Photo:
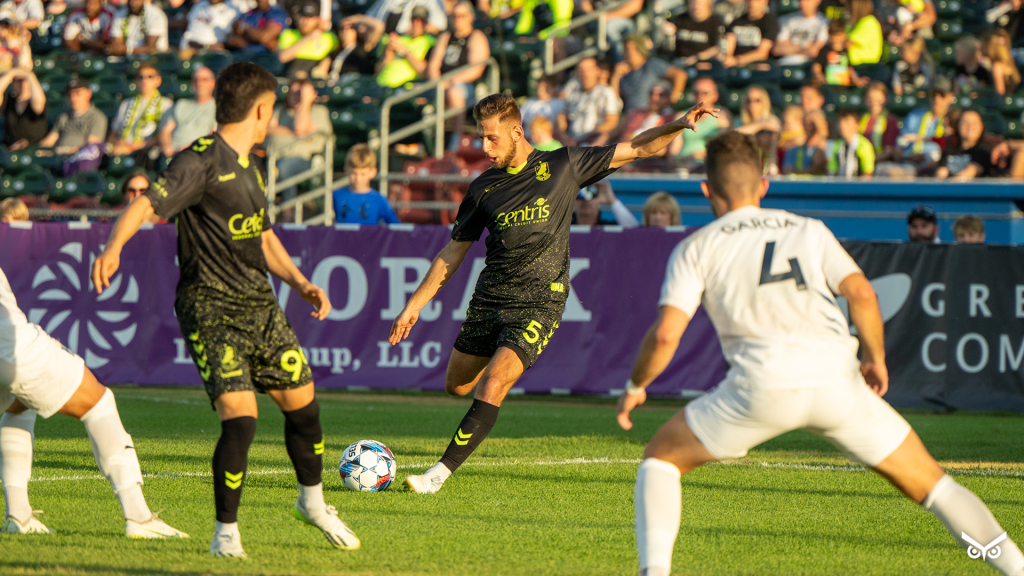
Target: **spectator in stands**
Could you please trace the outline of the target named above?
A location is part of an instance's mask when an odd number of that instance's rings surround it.
[[[87,82],[75,77],[67,84],[67,92],[70,111],[61,114],[52,130],[39,144],[44,148],[53,148],[53,153],[70,156],[64,161],[63,172],[64,177],[79,173],[97,170],[103,155],[102,145],[107,131],[108,118],[91,103],[92,93]]]
[[[954,235],[957,244],[985,244],[985,235],[984,222],[978,217],[968,215],[957,218],[952,228]]]
[[[930,39],[934,37],[932,26],[937,22],[937,12],[932,0],[900,0],[901,4],[911,13],[911,22],[903,26],[900,36],[903,41],[913,38]]]
[[[910,10],[903,6],[901,0],[882,0],[876,10],[875,15],[881,26],[882,33],[887,42],[893,46],[901,46],[906,40],[903,35],[904,28],[912,22],[914,17]]]
[[[17,198],[7,198],[0,202],[0,223],[7,223],[25,221],[29,221],[29,214],[28,209],[24,202]]]
[[[860,133],[871,143],[874,150],[876,163],[896,159],[900,156],[897,144],[897,139],[899,135],[899,120],[886,110],[888,92],[884,82],[872,82],[864,96],[867,112],[860,118]]]
[[[849,32],[849,56],[851,65],[874,64],[879,62],[882,55],[884,38],[883,37],[880,23],[874,15],[874,6],[872,0],[850,0],[850,21],[852,26]]]
[[[0,4],[0,15],[11,18],[22,26],[26,30],[36,30],[45,18],[46,14],[41,0],[8,0]]]
[[[532,36],[542,40],[546,39],[551,33],[554,26],[560,26],[571,21],[574,8],[574,0],[534,0],[521,3],[520,7],[514,7],[510,4],[506,4],[501,8],[502,2],[491,3],[485,0],[478,4],[480,10],[485,12],[489,11],[485,6],[498,8],[499,13],[496,17],[502,20],[513,17],[517,11],[519,15],[514,33],[521,36]],[[557,56],[560,49],[558,41],[554,49]]]
[[[699,62],[717,58],[720,54],[720,40],[725,36],[725,26],[720,18],[712,13],[710,0],[690,0],[688,11],[677,16],[673,23],[666,25],[666,33],[675,34],[675,66],[686,69],[693,66]]]
[[[541,115],[535,116],[530,124],[531,143],[534,148],[541,151],[550,151],[562,148],[563,144],[554,138],[554,123],[548,118]]]
[[[925,50],[925,41],[918,36],[905,42],[900,51],[900,58],[894,65],[892,85],[894,95],[912,94],[917,91],[927,90],[931,87],[934,71],[934,67],[929,56]]]
[[[359,143],[353,146],[346,155],[344,171],[349,180],[349,185],[333,191],[333,200],[336,222],[373,225],[399,223],[399,219],[386,198],[378,190],[371,188],[371,181],[377,176],[376,155],[366,144]]]
[[[1009,167],[998,164],[998,158],[993,153],[997,145],[989,139],[985,138],[985,128],[981,114],[974,110],[965,110],[961,115],[958,126],[959,143],[952,145],[946,145],[936,173],[936,178],[955,178],[961,180],[969,180],[981,177],[1006,177],[1010,172]],[[1021,154],[1017,154],[1019,162]]]
[[[946,130],[945,121],[954,97],[947,81],[937,81],[929,96],[930,106],[911,111],[905,118],[902,130],[897,142],[904,159],[913,164],[920,170],[933,165],[941,156],[945,141]]]
[[[804,114],[804,129],[807,135],[805,143],[789,150],[784,157],[782,169],[783,174],[793,174],[822,176],[827,174],[830,150],[828,121],[823,111],[815,110]]]
[[[4,120],[3,145],[11,151],[17,151],[36,144],[45,138],[48,132],[46,96],[35,74],[30,70],[15,68],[0,77],[0,97],[3,101],[0,105],[0,115]],[[13,94],[8,97],[7,92],[8,85],[13,88]]]
[[[460,108],[475,105],[475,84],[483,75],[486,69],[485,62],[491,57],[490,46],[485,34],[474,27],[475,10],[472,3],[467,0],[461,0],[455,6],[452,12],[452,24],[449,31],[442,33],[433,49],[428,68],[428,79],[435,80],[448,73],[471,64],[480,64],[462,72],[444,83],[446,109]],[[453,131],[449,145],[450,150],[458,149],[464,126],[465,114],[458,114],[453,119]]]
[[[957,40],[954,46],[956,66],[954,73],[954,90],[964,93],[968,93],[982,86],[994,86],[992,74],[983,64],[983,56],[980,41],[972,36],[964,36]]]
[[[689,131],[674,140],[669,147],[669,153],[675,165],[690,172],[699,173],[703,171],[706,154],[706,142],[712,137],[729,129],[732,124],[732,119],[727,109],[723,107],[716,118],[706,114],[696,123],[694,131]],[[701,77],[694,82],[694,97],[697,102],[703,102],[714,108],[718,102],[719,96],[718,87],[714,80],[708,77]]]
[[[424,6],[416,6],[412,11],[412,25],[408,35],[399,36],[397,32],[392,32],[381,40],[381,44],[385,46],[383,55],[378,63],[377,80],[379,85],[396,88],[415,80],[427,70],[427,56],[437,39],[426,32],[428,12]]]
[[[414,12],[418,13],[423,25],[423,32],[435,37],[441,32],[447,29],[448,23],[448,16],[445,2],[441,0],[377,0],[366,12],[367,16],[385,23],[385,33],[389,35],[394,32],[401,36],[417,36],[413,32],[414,27],[413,20],[417,18]]]
[[[105,54],[109,45],[110,27],[114,19],[114,12],[104,4],[104,0],[85,0],[82,7],[71,12],[65,25],[63,35],[65,48],[74,52],[85,52],[93,54]]]
[[[270,0],[256,0],[256,7],[243,14],[233,22],[231,32],[224,41],[229,49],[237,51],[237,58],[245,60],[256,54],[277,51],[279,37],[282,31],[287,27],[288,16],[284,9],[276,5],[271,5]]]
[[[1011,40],[1005,30],[996,30],[986,37],[984,55],[991,64],[991,74],[994,88],[998,94],[1002,95],[1015,93],[1021,84],[1021,76],[1010,50]]]
[[[714,0],[712,9],[713,13],[719,17],[727,28],[731,26],[733,22],[747,13],[749,9],[747,0]]]
[[[139,197],[147,192],[151,183],[149,175],[144,170],[134,170],[126,176],[121,186],[122,201],[122,205],[126,206]],[[147,221],[151,223],[167,223],[154,213],[149,216]]]
[[[839,125],[840,139],[835,142],[829,155],[828,171],[830,175],[848,178],[863,177],[868,177],[874,174],[875,159],[874,150],[870,142],[860,134],[858,117],[855,111],[847,109],[839,112]]]
[[[650,57],[651,46],[649,38],[643,35],[631,35],[625,40],[624,54],[625,58],[615,66],[610,83],[612,90],[623,100],[623,112],[628,113],[634,110],[646,111],[649,107],[648,96],[655,84],[667,81],[671,82],[671,90],[667,95],[669,104],[675,103],[683,92],[687,78],[686,72],[662,60]]]
[[[311,168],[314,155],[323,152],[326,141],[325,136],[309,136],[317,132],[334,133],[328,109],[323,105],[315,104],[317,93],[310,79],[295,79],[290,83],[285,107],[276,107],[268,129],[269,147],[282,147],[291,144],[277,160],[277,180],[283,180],[299,174]],[[280,191],[284,200],[294,198],[296,194],[296,187],[292,186]]]
[[[179,45],[180,50],[195,49],[225,50],[226,42],[235,21],[241,16],[242,12],[235,3],[222,0],[200,0],[191,7],[188,13],[188,25]]]
[[[576,200],[572,223],[576,225],[594,226],[617,225],[627,228],[633,228],[639,226],[639,222],[636,218],[615,195],[611,183],[606,180],[602,180],[583,189],[579,192]],[[610,208],[612,216],[611,218],[601,210],[602,205]]]
[[[746,91],[741,109],[741,116],[735,124],[734,129],[739,132],[754,136],[761,150],[766,175],[777,173],[777,152],[778,138],[781,131],[781,122],[777,116],[773,114],[768,92],[761,86],[752,86]]]
[[[822,84],[862,87],[868,83],[869,79],[859,77],[852,65],[848,50],[848,39],[845,24],[838,20],[834,20],[829,23],[829,43],[820,50],[812,65],[813,72],[818,82]]]
[[[623,4],[605,13],[607,37],[616,60],[621,59],[624,49],[624,39],[636,30],[633,19],[643,8],[645,0],[629,0]],[[584,13],[591,13],[609,6],[619,5],[619,0],[580,0],[580,7]]]
[[[937,222],[937,216],[935,212],[931,207],[923,205],[919,205],[910,212],[907,219],[908,225],[908,235],[909,241],[914,242],[939,243],[939,228]]]
[[[728,26],[726,36],[727,47],[724,62],[725,67],[741,67],[768,60],[779,30],[778,22],[775,16],[767,12],[768,6],[768,0],[749,0],[749,11],[736,19]],[[728,0],[723,0],[716,5],[728,3]]]
[[[999,4],[988,10],[986,14],[988,21],[994,22],[997,28],[1006,31],[1011,40],[1015,43],[1024,37],[1024,0],[1003,0]]]
[[[647,100],[648,108],[644,110],[634,109],[625,114],[623,119],[610,137],[610,141],[619,143],[631,140],[638,134],[648,129],[663,125],[672,119],[669,95],[671,89],[667,83],[663,81],[651,86]],[[655,156],[664,156],[669,152],[667,147]],[[643,163],[645,161],[641,160],[637,162]]]
[[[31,33],[16,22],[6,18],[0,20],[0,74],[15,68],[33,69],[33,61],[30,43]]]
[[[600,84],[600,70],[596,61],[593,57],[583,59],[577,64],[576,73],[580,88],[572,92],[566,99],[565,111],[559,117],[559,127],[570,139],[569,145],[588,143],[597,146],[608,143],[609,135],[618,125],[623,103],[609,86]]]
[[[807,135],[804,125],[804,113],[801,107],[797,105],[789,105],[783,112],[781,123],[782,123],[778,146],[779,161],[780,165],[787,152],[792,149],[804,144],[806,141]]]
[[[337,83],[344,77],[351,75],[363,75],[370,76],[375,74],[378,59],[376,49],[384,30],[384,23],[362,15],[351,15],[340,22],[340,51],[335,57],[332,63],[329,78],[332,83]]]
[[[127,5],[118,11],[110,29],[110,43],[108,53],[115,56],[149,54],[168,50],[168,24],[166,15],[158,6],[145,0],[127,0]]]
[[[215,77],[212,71],[204,66],[197,66],[192,74],[192,87],[196,99],[183,98],[176,101],[171,109],[166,112],[161,121],[159,139],[162,152],[167,159],[191,145],[197,139],[208,135],[214,131],[217,125],[215,103],[213,98],[215,85]]]
[[[779,58],[778,65],[787,66],[794,66],[804,64],[816,58],[828,40],[829,20],[817,11],[820,0],[800,0],[800,11],[787,15],[780,19],[778,35],[772,51],[775,56]]]
[[[159,90],[162,80],[157,69],[150,63],[144,61],[137,70],[136,78],[139,94],[122,102],[113,121],[108,139],[107,153],[114,156],[132,155],[138,167],[151,170],[156,169],[160,148],[159,135],[157,131],[160,122],[164,115],[172,109],[173,103],[171,99],[160,94]]]
[[[339,46],[339,39],[335,33],[321,30],[321,6],[317,0],[305,0],[295,8],[292,19],[295,27],[284,31],[279,35],[277,55],[281,63],[287,65],[286,76],[295,78],[300,72],[319,78],[327,78],[330,64],[329,55]]]
[[[681,226],[681,221],[680,208],[675,198],[669,193],[662,191],[652,193],[645,202],[642,211],[642,226],[647,227],[658,227],[665,228],[671,226]]]
[[[804,111],[805,115],[813,111],[818,111],[823,110],[825,100],[820,88],[812,84],[805,84],[800,89],[801,106]]]
[[[536,89],[536,98],[528,98],[521,108],[522,119],[528,141],[535,142],[532,132],[532,122],[535,118],[543,116],[553,123],[557,122],[565,107],[565,100],[557,97],[558,89],[557,83],[553,77],[546,76],[539,79]]]

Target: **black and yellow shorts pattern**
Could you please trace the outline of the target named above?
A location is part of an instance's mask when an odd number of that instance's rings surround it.
[[[311,370],[292,328],[276,302],[260,307],[233,308],[215,302],[193,301],[186,304],[176,303],[176,311],[187,348],[199,372],[211,401],[227,392],[248,391],[263,393],[269,390],[287,390],[301,387],[312,382]]]
[[[507,347],[518,355],[523,364],[524,370],[529,369],[546,347],[558,326],[564,309],[564,302],[552,302],[537,306],[518,308],[509,307],[495,308],[486,308],[470,305],[458,336],[454,344],[455,349],[466,354],[485,357],[490,357],[502,346]]]

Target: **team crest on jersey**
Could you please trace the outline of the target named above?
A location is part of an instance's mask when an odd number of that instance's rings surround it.
[[[535,168],[536,178],[539,181],[545,181],[551,178],[551,174],[548,162],[540,162],[540,164]]]

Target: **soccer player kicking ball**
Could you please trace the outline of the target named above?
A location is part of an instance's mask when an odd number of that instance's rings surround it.
[[[126,535],[130,538],[189,538],[186,534],[171,527],[151,513],[142,492],[143,478],[131,436],[124,430],[112,392],[99,383],[81,358],[64,347],[37,325],[30,323],[19,308],[5,274],[0,269],[0,410],[4,411],[0,419],[0,474],[6,506],[6,517],[1,532],[9,534],[53,533],[36,518],[29,501],[27,487],[31,475],[34,425],[37,413],[46,419],[58,412],[82,420],[88,434],[99,469],[110,482],[121,505],[126,523]]]
[[[389,340],[393,346],[408,336],[421,310],[458,269],[471,245],[488,229],[486,265],[480,275],[465,319],[448,364],[445,383],[448,394],[463,396],[475,390],[474,401],[439,462],[422,475],[408,475],[404,484],[415,493],[433,494],[485,439],[497,420],[499,408],[508,391],[545,349],[562,316],[569,285],[569,232],[574,203],[580,189],[598,181],[629,162],[656,154],[686,128],[691,129],[704,114],[716,116],[718,111],[699,103],[677,120],[641,133],[629,143],[589,148],[570,147],[548,152],[537,151],[525,140],[519,108],[512,97],[495,93],[478,102],[473,109],[477,130],[492,166],[472,183],[460,207],[450,243],[434,258],[430,269],[400,315],[394,320]]]
[[[100,292],[118,268],[121,249],[153,212],[166,220],[177,215],[180,279],[176,289],[175,311],[190,352],[221,423],[222,432],[212,459],[217,524],[209,552],[215,556],[244,557],[237,520],[249,448],[255,436],[257,412],[256,392],[269,394],[285,416],[285,444],[299,483],[299,496],[295,504],[297,518],[322,530],[332,545],[349,550],[359,548],[359,540],[323,499],[321,475],[324,443],[311,373],[297,339],[274,296],[267,271],[280,278],[317,309],[311,316],[323,321],[331,307],[325,292],[308,281],[296,268],[266,219],[265,169],[250,149],[264,140],[276,99],[277,81],[269,72],[251,63],[234,63],[220,73],[215,94],[218,128],[209,138],[201,138],[178,155],[146,194],[136,199],[119,219],[103,252],[95,261],[91,277]]]
[[[906,421],[881,398],[888,389],[882,322],[874,290],[854,262],[822,222],[759,206],[769,184],[762,177],[758,146],[750,137],[732,131],[707,142],[707,181],[701,184],[717,219],[681,242],[670,258],[656,320],[644,337],[626,392],[619,400],[618,423],[626,430],[632,427],[628,414],[647,399],[644,389],[666,368],[690,319],[702,302],[717,331],[730,370],[715,390],[690,403],[659,430],[648,445],[638,471],[635,496],[637,543],[641,576],[668,576],[681,516],[680,475],[705,463],[745,456],[749,449],[793,429],[806,429],[832,442],[849,458],[868,466],[937,517],[959,543],[965,534],[979,543],[990,543],[1005,533],[983,502],[944,473]],[[986,561],[1005,575],[1024,576],[1024,557],[1012,540],[1004,540],[1001,554],[988,556]],[[850,317],[859,335],[862,360],[857,359],[858,344],[832,294],[847,297]]]

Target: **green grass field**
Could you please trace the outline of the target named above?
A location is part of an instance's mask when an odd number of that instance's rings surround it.
[[[214,527],[210,459],[220,429],[202,390],[116,388],[123,423],[134,438],[146,479],[145,492],[153,510],[193,538],[180,541],[130,541],[124,537],[120,509],[107,482],[98,474],[82,424],[62,416],[38,421],[31,498],[43,521],[58,534],[22,537],[0,536],[0,574],[420,574],[443,575],[636,574],[632,503],[636,467],[645,442],[681,403],[655,403],[634,413],[635,428],[627,433],[615,426],[613,405],[607,401],[509,399],[490,438],[437,495],[419,496],[400,488],[404,474],[420,472],[437,460],[469,403],[432,394],[392,395],[325,393],[319,395],[326,438],[325,496],[362,539],[362,549],[349,553],[331,548],[319,532],[292,519],[296,488],[283,443],[283,418],[267,398],[260,397],[261,420],[252,451],[239,521],[249,560],[215,559],[206,553]],[[675,574],[879,574],[996,574],[979,560],[971,560],[935,519],[871,473],[847,463],[829,444],[805,432],[793,432],[761,446],[741,461],[704,467],[682,478],[684,512],[674,559]],[[905,415],[949,472],[988,503],[1011,537],[1024,540],[1024,417],[1019,415],[935,414],[913,411]],[[397,454],[400,479],[385,493],[354,493],[343,490],[336,467],[343,448],[364,437],[383,441]]]

